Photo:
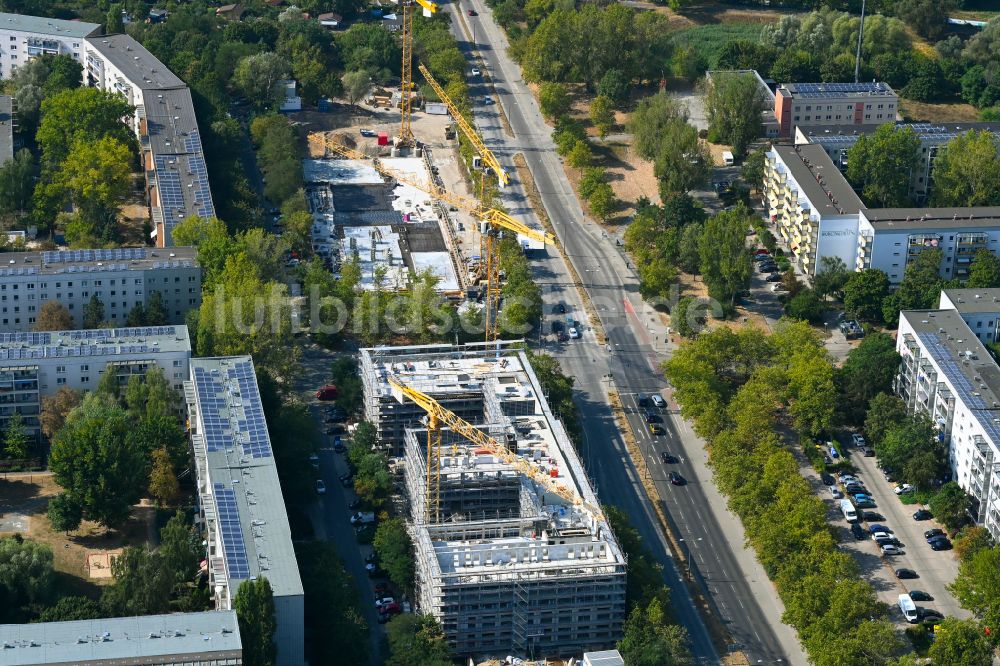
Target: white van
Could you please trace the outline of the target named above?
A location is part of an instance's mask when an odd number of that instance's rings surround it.
[[[857,522],[858,519],[856,510],[853,504],[847,499],[842,499],[840,502],[840,508],[845,518],[849,522]]]
[[[908,594],[902,594],[898,596],[898,605],[906,620],[910,623],[917,623],[919,618],[915,604]]]
[[[730,166],[734,165],[735,160],[732,151],[722,151],[722,157],[723,161],[726,166]]]

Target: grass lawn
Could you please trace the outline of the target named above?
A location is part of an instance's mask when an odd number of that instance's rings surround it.
[[[706,57],[710,68],[716,68],[721,51],[727,43],[737,40],[759,41],[762,29],[762,25],[758,23],[740,22],[733,22],[710,25],[704,25],[683,29],[673,33],[674,40],[681,45],[690,45],[694,47]]]

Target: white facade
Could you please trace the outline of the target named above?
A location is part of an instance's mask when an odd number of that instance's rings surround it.
[[[182,324],[188,311],[201,306],[201,268],[197,262],[195,248],[185,247],[168,251],[149,248],[8,253],[3,255],[0,265],[0,332],[34,331],[38,312],[46,301],[53,300],[62,303],[72,317],[74,325],[82,328],[84,308],[95,294],[104,304],[105,320],[115,325],[124,323],[128,314],[137,304],[148,305],[153,292],[159,292],[170,324]]]
[[[979,207],[946,209],[923,208],[903,209],[867,209],[859,212],[859,247],[856,269],[875,268],[885,272],[894,285],[902,281],[907,264],[912,261],[925,249],[939,249],[943,251],[940,273],[943,279],[966,279],[975,254],[983,248],[1000,255],[1000,208]]]
[[[69,55],[82,63],[84,57],[85,37],[100,32],[100,25],[96,24],[6,13],[0,13],[0,77],[8,80],[17,68],[39,55]]]
[[[948,460],[954,480],[976,500],[975,517],[995,538],[1000,538],[1000,393],[1000,369],[982,344],[956,310],[901,311],[896,349],[903,358],[895,389],[911,411],[926,413],[936,425],[940,437],[948,446]]]

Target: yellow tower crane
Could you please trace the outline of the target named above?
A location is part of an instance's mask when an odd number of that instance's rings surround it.
[[[513,232],[542,243],[555,244],[555,237],[548,233],[536,231],[497,208],[486,209],[482,203],[446,191],[434,185],[423,182],[384,166],[379,160],[330,140],[324,133],[312,133],[309,137],[310,142],[349,159],[364,160],[373,159],[372,165],[379,173],[424,192],[437,200],[448,203],[473,215],[485,223],[483,259],[485,265],[486,287],[484,302],[485,315],[484,319],[485,337],[486,343],[497,339],[497,320],[500,288],[499,243],[496,234],[501,229]]]
[[[595,520],[604,521],[604,515],[599,507],[586,501],[565,485],[558,482],[533,463],[509,451],[507,447],[444,407],[432,397],[403,383],[391,375],[387,378],[393,395],[399,403],[408,399],[424,409],[428,416],[425,521],[438,522],[440,518],[440,464],[441,428],[444,424],[473,444],[489,451],[491,455],[533,481],[545,491],[559,497],[568,503],[589,513]]]
[[[436,3],[425,0],[402,0],[402,35],[401,96],[400,100],[401,118],[401,125],[398,145],[402,147],[414,146],[414,137],[411,127],[412,93],[413,84],[412,77],[413,21],[413,9],[418,4],[423,10],[424,16],[430,16],[437,12],[438,7]]]

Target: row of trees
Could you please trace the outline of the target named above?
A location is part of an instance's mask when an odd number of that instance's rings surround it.
[[[924,161],[919,139],[911,128],[899,128],[887,123],[871,135],[862,135],[848,151],[847,177],[868,204],[889,207],[911,205],[910,192],[913,173],[920,170]],[[934,161],[931,176],[930,198],[933,205],[942,207],[991,206],[1000,204],[1000,152],[991,132],[972,130],[953,139],[940,149],[940,153]]]
[[[710,442],[709,457],[719,489],[729,497],[729,506],[741,517],[764,568],[775,583],[786,609],[783,620],[796,628],[811,661],[818,665],[848,663],[885,663],[900,645],[872,586],[862,579],[854,559],[836,548],[836,540],[826,520],[826,507],[799,473],[796,458],[783,446],[776,432],[780,414],[787,412],[801,433],[817,433],[833,424],[836,395],[833,368],[816,333],[803,323],[783,322],[770,337],[751,327],[735,331],[723,327],[684,345],[664,366],[685,417],[692,419],[696,430]]]
[[[251,137],[257,149],[257,162],[265,178],[264,193],[269,200],[282,203],[297,195],[302,187],[302,158],[299,138],[296,130],[285,116],[274,114],[257,116],[250,125]]]

